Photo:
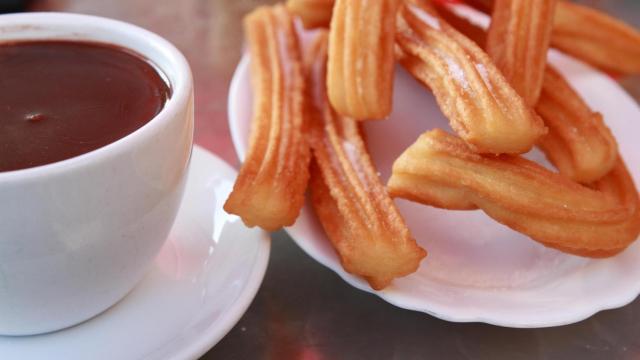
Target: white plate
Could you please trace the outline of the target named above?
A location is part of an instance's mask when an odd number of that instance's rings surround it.
[[[448,211],[397,200],[397,204],[417,241],[430,252],[416,273],[394,281],[393,285],[382,291],[375,292],[361,279],[345,272],[309,205],[305,206],[295,225],[286,230],[299,246],[313,258],[333,270],[354,287],[370,292],[399,307],[424,312],[445,320],[457,322],[481,322],[510,327],[545,327],[573,323],[584,319],[601,310],[620,307],[634,300],[640,291],[640,244],[636,243],[617,257],[601,260],[592,260],[569,255],[545,247],[512,230],[493,221],[480,211]],[[393,161],[426,130],[438,127],[448,129],[448,123],[439,110],[432,95],[399,67],[396,77],[393,112],[388,120],[365,123],[369,150],[386,184]],[[593,108],[602,113],[619,142],[621,151],[636,181],[640,180],[640,110],[634,100],[616,83],[606,76],[564,55],[554,52],[549,57]],[[251,94],[248,55],[238,65],[230,88],[229,119],[233,142],[240,158],[244,159],[251,117]],[[529,157],[546,163],[539,152],[532,152]]]
[[[203,354],[220,340],[238,321],[253,299],[262,281],[269,257],[270,245],[268,235],[263,231],[246,229],[237,217],[226,214],[222,208],[236,176],[235,170],[218,158],[200,147],[194,147],[188,181],[183,202],[170,236],[146,277],[126,298],[102,314],[77,326],[49,334],[25,337],[0,337],[0,359],[182,359],[195,359]]]

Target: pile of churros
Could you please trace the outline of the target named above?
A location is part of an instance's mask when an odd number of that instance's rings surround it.
[[[397,197],[440,208],[461,210],[482,209],[488,216],[546,246],[575,255],[596,258],[617,255],[635,241],[640,232],[640,200],[633,181],[619,153],[616,141],[600,114],[590,109],[562,75],[547,63],[547,52],[551,46],[608,72],[623,75],[640,73],[640,32],[598,11],[560,0],[466,0],[469,6],[491,14],[491,25],[486,31],[460,16],[449,3],[432,0],[290,0],[285,4],[260,7],[245,17],[244,24],[251,61],[252,86],[254,94],[252,126],[247,156],[224,209],[241,217],[247,226],[258,226],[271,231],[294,224],[308,192],[313,207],[345,270],[365,279],[373,289],[383,289],[395,279],[415,272],[428,253],[415,242],[392,198]],[[424,133],[395,161],[388,184],[382,184],[360,129],[365,121],[386,118],[391,112],[396,62],[433,93],[443,114],[449,119],[454,135],[436,128]],[[542,150],[558,172],[554,172],[521,156],[535,146]],[[295,22],[314,30],[313,40],[302,43]]]

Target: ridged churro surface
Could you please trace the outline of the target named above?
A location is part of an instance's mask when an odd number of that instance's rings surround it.
[[[433,92],[442,111],[449,120],[453,129],[477,152],[498,154],[505,153],[523,153],[529,151],[535,143],[546,131],[541,119],[509,85],[504,77],[483,50],[440,18],[432,8],[415,2],[407,2],[400,12],[398,19],[396,39],[404,55],[400,57],[400,62],[411,74],[430,88]]]
[[[401,0],[378,0],[374,1],[358,0],[337,0],[334,5],[329,40],[327,85],[330,102],[338,113],[359,120],[382,119],[390,114],[392,107],[394,68],[394,52],[395,14]]]
[[[603,177],[615,166],[618,156],[618,148],[616,140],[604,122],[601,114],[593,111],[589,107],[567,82],[564,77],[548,65],[544,75],[543,89],[535,109],[540,114],[549,130],[548,134],[540,139],[538,145],[552,163],[557,167],[561,174],[581,183],[590,183]]]
[[[523,98],[528,105],[532,106],[536,104],[541,91],[556,4],[558,0],[495,0],[495,5],[492,14],[491,23],[488,33],[486,48],[487,52],[512,86]]]
[[[554,17],[554,21],[550,45],[605,71],[625,75],[640,74],[640,32],[633,27],[609,15],[586,6],[568,1],[558,1]],[[494,0],[465,0],[466,3],[486,13],[490,12],[495,2]]]
[[[226,211],[240,216],[247,226],[259,226],[266,230],[272,231],[294,223],[303,204],[309,173],[310,151],[306,135],[303,107],[305,86],[301,55],[293,23],[293,19],[284,6],[278,5],[271,7],[259,7],[245,18],[244,27],[251,57],[251,70],[254,106],[249,148],[232,192],[224,205]]]
[[[553,164],[557,167],[561,174],[581,183],[588,183],[598,180],[610,171],[615,164],[618,154],[617,142],[604,122],[601,115],[590,108],[562,75],[555,70],[551,65],[547,65],[544,74],[541,95],[534,109],[542,118],[548,128],[548,133],[539,140],[537,144]],[[486,35],[483,29],[458,16],[447,6],[438,5],[436,8],[439,14],[457,29],[481,46],[485,43]]]
[[[578,255],[592,257],[612,256],[623,250],[637,238],[640,231],[640,204],[635,186],[622,160],[618,159],[612,171],[590,187],[585,187],[519,156],[482,156],[471,151],[461,139],[440,130],[433,130],[424,134],[397,159],[393,166],[393,173],[387,185],[391,195],[438,207],[450,209],[469,209],[480,208],[497,221],[547,246]]]
[[[311,120],[310,140],[314,155],[310,185],[313,206],[346,271],[364,277],[374,289],[381,289],[389,285],[393,279],[415,272],[426,253],[414,240],[401,216],[380,180],[361,136],[358,122],[350,118],[338,115],[331,107],[328,101],[325,82],[326,70],[326,34],[321,34],[315,41],[307,55],[308,82],[310,87],[308,112]]]
[[[554,29],[552,37],[552,46],[606,71],[622,74],[640,74],[640,32],[636,29],[613,17],[591,8],[566,1],[561,1],[557,9],[554,21]]]

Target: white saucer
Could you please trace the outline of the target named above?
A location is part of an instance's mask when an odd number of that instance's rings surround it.
[[[263,279],[269,257],[270,245],[268,234],[262,231],[247,229],[237,217],[226,214],[222,209],[222,205],[232,187],[237,172],[221,160],[205,150],[196,146],[193,151],[188,181],[183,202],[170,236],[146,277],[126,298],[99,316],[72,328],[44,335],[24,337],[0,337],[0,359],[93,359],[196,359],[212,347],[236,324],[253,299]]]
[[[333,270],[354,287],[370,292],[399,307],[424,312],[445,320],[457,322],[482,322],[511,327],[545,327],[573,323],[584,319],[601,310],[620,307],[632,301],[640,292],[640,243],[636,243],[619,256],[603,260],[590,260],[565,254],[545,247],[495,222],[479,211],[448,211],[399,200],[397,204],[413,235],[429,254],[415,274],[394,281],[393,285],[383,291],[375,292],[361,279],[345,272],[309,205],[305,206],[295,225],[286,229],[299,246],[313,258]],[[364,123],[368,145],[383,182],[387,181],[393,161],[423,132],[436,127],[449,128],[432,95],[405,72],[398,67],[394,98],[394,111],[388,120]],[[634,100],[616,83],[608,77],[579,62],[553,51],[550,59],[592,107],[601,112],[618,140],[621,152],[638,185],[640,178],[640,110]],[[229,118],[233,141],[239,157],[243,159],[247,146],[252,103],[248,59],[246,55],[238,66],[231,85],[229,103]],[[533,152],[529,156],[544,163],[541,153]]]

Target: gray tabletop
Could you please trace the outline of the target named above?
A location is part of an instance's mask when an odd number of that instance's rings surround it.
[[[640,299],[621,309],[602,312],[578,324],[548,329],[510,329],[481,324],[463,324],[449,323],[424,314],[396,308],[373,295],[352,288],[331,271],[317,263],[298,248],[286,233],[279,232],[272,235],[272,254],[264,281],[253,303],[239,322],[223,340],[202,359],[425,359],[640,359]],[[185,53],[194,71],[196,91],[196,142],[214,152],[232,164],[238,165],[228,132],[226,106],[228,84],[241,53],[242,39],[240,18],[258,4],[274,1],[235,0],[38,0],[33,2],[32,9],[80,12],[110,17],[135,23],[160,34],[174,43]],[[604,10],[640,27],[640,0],[582,0],[581,2]],[[636,99],[640,99],[640,78],[622,79],[622,83]]]

